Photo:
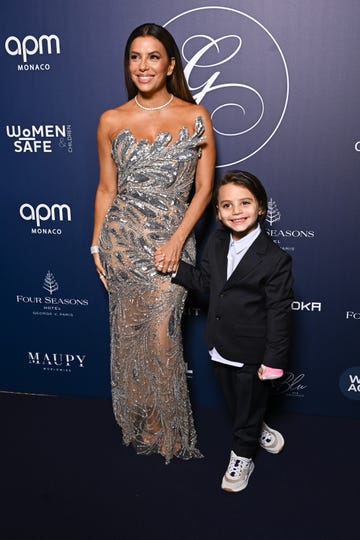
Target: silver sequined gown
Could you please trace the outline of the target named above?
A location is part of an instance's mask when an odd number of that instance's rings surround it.
[[[188,206],[188,200],[203,139],[204,122],[200,117],[195,120],[194,132],[191,136],[186,128],[180,129],[177,141],[172,141],[169,132],[160,133],[152,144],[144,140],[136,141],[130,130],[125,129],[113,140],[112,153],[118,172],[118,193],[104,220],[99,242],[100,256],[106,272],[109,290],[111,345],[111,377],[113,408],[116,419],[122,430],[124,443],[134,445],[136,451],[143,454],[162,453],[167,462],[174,456],[185,459],[202,456],[196,447],[196,436],[188,393],[185,364],[183,358],[180,323],[186,295],[185,289],[171,282],[170,276],[158,273],[154,268],[153,255],[155,247],[164,243],[178,227]],[[195,262],[195,239],[190,235],[183,249],[182,260]]]

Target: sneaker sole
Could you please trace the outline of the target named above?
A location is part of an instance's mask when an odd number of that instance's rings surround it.
[[[224,491],[230,492],[232,493],[239,492],[243,490],[247,487],[250,476],[254,470],[255,466],[254,463],[251,463],[250,470],[249,474],[245,483],[238,487],[235,486],[236,481],[229,481],[226,477],[226,475],[224,475],[222,480],[221,487]]]
[[[280,453],[283,449],[286,441],[282,440],[282,443],[280,447],[279,446],[274,448],[270,448],[265,446],[260,443],[259,443],[261,448],[262,448],[266,451],[272,454],[276,454]]]
[[[270,449],[264,446],[260,445],[264,450],[272,454],[278,454],[283,450],[284,446],[284,443],[280,448]]]

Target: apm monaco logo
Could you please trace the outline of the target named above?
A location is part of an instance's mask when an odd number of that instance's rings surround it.
[[[72,128],[70,124],[46,124],[44,125],[32,125],[28,126],[16,125],[6,125],[6,134],[13,144],[14,153],[51,153],[56,149],[66,150],[70,155],[73,151],[73,145]]]
[[[66,297],[55,295],[60,289],[59,283],[58,283],[54,274],[49,269],[43,278],[42,289],[49,293],[46,295],[40,295],[16,294],[16,304],[23,306],[28,306],[32,311],[32,315],[37,316],[70,317],[74,317],[76,314],[78,309],[86,307],[90,304],[87,298],[82,298]]]
[[[70,206],[66,204],[59,204],[55,203],[50,206],[44,203],[41,203],[35,206],[28,203],[23,203],[18,210],[21,218],[26,221],[30,221],[37,226],[32,226],[30,230],[31,234],[42,235],[61,235],[63,231],[61,227],[45,227],[42,225],[46,222],[65,222],[63,221],[71,222],[72,219]]]
[[[30,35],[27,35],[21,39],[15,36],[9,36],[5,42],[5,50],[10,56],[17,57],[20,63],[17,64],[17,70],[26,72],[31,71],[48,71],[52,68],[47,57],[54,55],[60,55],[61,53],[60,38],[54,34],[49,35],[42,35],[38,37]],[[39,62],[33,63],[33,60],[37,60],[41,58]]]
[[[354,366],[344,371],[340,377],[339,382],[339,386],[342,393],[346,398],[353,400],[360,400],[360,366]]]
[[[70,373],[74,369],[80,369],[84,368],[84,364],[86,359],[86,355],[79,354],[38,352],[28,351],[26,360],[29,366],[33,367],[37,367],[45,371],[62,372]]]
[[[218,164],[219,168],[238,164],[259,152],[271,139],[277,131],[284,117],[289,97],[289,79],[288,70],[284,55],[277,40],[263,24],[246,13],[230,7],[207,6],[192,9],[182,12],[164,24],[171,32],[179,45],[185,67],[185,75],[194,99],[205,106],[209,110],[218,140],[223,146],[221,150],[222,163]]]
[[[360,152],[360,140],[356,142],[354,146],[355,148],[356,153],[357,152]]]
[[[272,381],[273,395],[285,395],[288,397],[304,398],[304,392],[308,386],[304,384],[305,373],[296,374],[289,371],[290,372],[285,372],[282,378],[278,380]]]
[[[306,228],[302,229],[283,229],[275,227],[280,221],[282,216],[277,204],[271,197],[268,202],[268,211],[266,217],[266,223],[270,226],[267,226],[266,230],[268,234],[274,242],[280,245],[280,247],[286,251],[295,251],[295,246],[286,244],[290,241],[295,240],[312,240],[315,236],[315,231]]]

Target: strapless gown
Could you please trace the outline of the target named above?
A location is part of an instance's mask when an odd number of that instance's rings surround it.
[[[162,453],[168,463],[173,456],[185,459],[202,456],[196,446],[196,435],[188,391],[181,335],[181,321],[186,295],[185,289],[171,282],[171,277],[157,272],[154,266],[153,254],[156,247],[166,242],[179,225],[188,206],[188,201],[203,140],[204,124],[199,116],[195,122],[194,133],[190,135],[187,128],[181,128],[176,141],[172,142],[170,133],[161,132],[152,144],[145,140],[137,141],[129,129],[125,129],[117,135],[112,144],[112,156],[117,167],[118,192],[105,218],[99,240],[100,257],[105,269],[108,282],[111,342],[111,384],[114,415],[122,431],[124,444],[133,444],[138,454]],[[187,239],[182,252],[182,260],[195,263],[195,243],[193,234]]]

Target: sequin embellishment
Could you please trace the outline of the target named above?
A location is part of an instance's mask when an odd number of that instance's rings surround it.
[[[112,156],[117,167],[118,181],[118,193],[104,220],[99,243],[100,257],[105,268],[108,282],[111,342],[111,383],[114,415],[122,430],[125,445],[132,444],[138,454],[162,453],[167,463],[175,456],[185,459],[202,456],[196,446],[196,435],[189,398],[183,354],[180,323],[186,296],[186,289],[171,283],[170,277],[157,272],[153,263],[153,253],[156,246],[165,242],[180,223],[188,205],[188,199],[203,141],[204,123],[199,116],[195,122],[194,134],[190,136],[186,127],[181,128],[177,140],[170,145],[171,135],[166,132],[160,133],[152,144],[144,140],[137,141],[129,130],[121,131],[112,142]],[[184,245],[182,257],[185,261],[195,262],[195,242],[192,234]]]

